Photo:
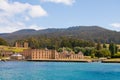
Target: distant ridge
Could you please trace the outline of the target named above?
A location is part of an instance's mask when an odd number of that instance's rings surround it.
[[[37,31],[33,29],[21,29],[23,30],[16,31],[10,34],[19,34],[17,35],[22,34],[31,34]]]
[[[110,30],[97,26],[73,26],[75,27],[63,28],[64,29],[50,28],[41,30],[27,29],[23,29],[12,33],[8,33],[0,34],[0,38],[1,37],[5,39],[10,42],[13,41],[20,39],[25,39],[31,37],[38,37],[42,36],[51,37],[62,37],[62,36],[75,38],[76,39],[81,39],[95,41],[95,42],[100,41],[103,43],[106,42],[108,43],[112,41],[112,42],[119,43],[120,43],[120,32],[118,32]]]

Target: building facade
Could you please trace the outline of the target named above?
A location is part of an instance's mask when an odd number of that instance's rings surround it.
[[[7,51],[1,50],[0,52],[0,56],[3,57],[9,57],[14,53],[11,51]]]
[[[28,50],[24,50],[21,54],[26,58],[24,59],[33,60],[40,60],[44,59],[42,60],[47,59],[83,59],[84,57],[83,53],[81,52],[77,54],[75,54],[72,52],[66,52],[68,51],[62,52],[60,53],[55,50],[51,50],[37,49],[26,49]]]
[[[18,47],[24,48],[28,48],[29,45],[28,42],[16,42],[15,45],[15,47],[17,47],[20,48]]]
[[[10,59],[13,60],[23,60],[24,59],[22,55],[18,53],[14,53],[16,54],[11,55]]]

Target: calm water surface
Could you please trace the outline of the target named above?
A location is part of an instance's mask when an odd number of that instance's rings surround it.
[[[73,63],[65,62],[67,63],[61,62],[63,63],[59,62],[0,62],[0,80],[120,80],[120,64],[114,63],[115,64],[107,63]]]

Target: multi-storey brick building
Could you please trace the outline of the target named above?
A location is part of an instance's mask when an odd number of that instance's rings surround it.
[[[55,50],[49,50],[45,49],[47,50],[41,49],[27,49],[29,50],[25,50],[21,53],[26,59],[31,60],[36,60],[49,59],[83,59],[84,57],[82,52],[78,53],[79,54],[75,54],[72,52],[66,52],[66,51],[59,53]]]
[[[55,57],[55,52],[56,54],[55,50],[50,50],[36,49],[27,49],[29,50],[24,50],[21,54],[27,59],[35,60],[38,59],[36,60],[43,59],[54,59]]]

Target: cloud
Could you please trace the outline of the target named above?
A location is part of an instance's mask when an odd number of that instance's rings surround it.
[[[114,23],[110,24],[112,27],[116,28],[120,28],[120,23]]]
[[[74,0],[40,0],[43,2],[49,2],[58,3],[62,3],[66,5],[71,5],[76,1]]]
[[[34,29],[39,30],[44,29],[46,28],[38,26],[34,24],[30,26],[29,29]]]
[[[26,28],[25,24],[22,22],[13,22],[8,21],[4,22],[4,23],[0,25],[0,33],[6,33],[13,32],[17,30]],[[7,25],[6,26],[6,24],[7,24]]]
[[[25,16],[25,20],[28,21],[31,19],[27,16]]]
[[[32,6],[29,11],[29,15],[34,18],[35,17],[46,16],[47,14],[45,10],[41,8],[43,7],[40,6]]]
[[[9,2],[9,0],[0,0],[0,33],[7,32],[12,32],[20,29],[24,29],[28,28],[27,29],[31,28],[31,25],[27,25],[26,21],[29,21],[33,19],[34,18],[39,18],[43,16],[46,16],[47,14],[47,12],[39,5],[32,5],[28,3],[24,3],[18,2],[14,1],[16,2]],[[35,28],[39,28],[39,26],[35,25],[38,27],[32,27]]]
[[[36,30],[45,29],[45,28],[34,24],[26,26],[27,25],[22,22],[12,22],[6,21],[6,23],[5,21],[3,25],[0,25],[0,33],[9,33],[22,29],[35,29]],[[7,25],[6,26],[6,24],[7,24]],[[5,27],[4,28],[4,26],[5,26]]]
[[[4,16],[13,16],[17,14],[22,14],[26,13],[27,14],[31,17],[37,17],[46,16],[47,14],[47,12],[39,5],[32,5],[27,3],[23,3],[17,2],[10,3],[6,0],[1,0],[0,5],[0,10],[3,15],[4,13]]]

